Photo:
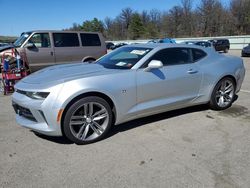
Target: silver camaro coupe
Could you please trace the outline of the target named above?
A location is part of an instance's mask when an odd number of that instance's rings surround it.
[[[210,48],[205,48],[193,45],[163,44],[138,44],[124,46],[104,56],[92,64],[82,63],[60,65],[46,68],[34,73],[18,82],[15,87],[15,92],[12,98],[13,106],[16,113],[16,121],[21,125],[40,133],[53,136],[65,136],[72,141],[78,144],[85,144],[94,142],[103,138],[112,126],[134,119],[180,108],[201,104],[208,104],[213,110],[223,110],[231,106],[234,101],[236,93],[240,90],[245,74],[245,70],[242,59],[237,57],[222,55]]]

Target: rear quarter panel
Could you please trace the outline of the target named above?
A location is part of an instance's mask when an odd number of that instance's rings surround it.
[[[201,68],[203,72],[203,78],[200,90],[199,97],[196,102],[208,102],[210,99],[213,90],[215,86],[223,77],[227,76],[231,76],[235,79],[237,88],[236,87],[236,92],[238,92],[239,91],[244,78],[245,72],[245,71],[242,59],[237,57],[231,56],[227,56],[214,52],[216,53],[210,53],[204,60],[199,63]]]

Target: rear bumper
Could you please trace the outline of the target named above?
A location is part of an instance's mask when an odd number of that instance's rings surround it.
[[[248,52],[242,51],[241,54],[242,57],[250,56],[250,52]]]

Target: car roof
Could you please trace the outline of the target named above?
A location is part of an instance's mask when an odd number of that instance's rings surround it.
[[[222,40],[229,41],[229,39],[223,38],[216,38],[209,40],[209,41],[213,40],[211,41],[217,40],[215,41]]]
[[[135,47],[150,48],[155,48],[153,49],[159,48],[157,49],[166,48],[177,48],[175,47],[182,48],[195,48],[203,50],[205,49],[204,47],[195,45],[185,44],[168,43],[146,43],[144,44],[136,44],[126,45],[126,47]]]
[[[138,47],[147,48],[151,48],[158,51],[159,50],[167,48],[185,48],[198,49],[203,51],[207,53],[208,54],[212,54],[217,52],[212,48],[205,48],[205,47],[193,44],[185,44],[169,43],[144,43],[142,44],[131,44],[124,46],[120,47],[122,48],[131,47]]]

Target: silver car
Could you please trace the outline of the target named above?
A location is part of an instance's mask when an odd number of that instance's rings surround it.
[[[213,49],[196,46],[172,44],[139,44],[137,45],[130,45],[122,47],[104,56],[93,64],[81,63],[76,64],[60,65],[46,68],[30,75],[16,84],[12,100],[16,115],[16,121],[21,125],[40,133],[53,136],[65,136],[72,141],[78,144],[86,144],[102,139],[107,133],[112,125],[116,125],[130,120],[163,112],[199,104],[208,104],[213,110],[223,110],[231,106],[235,98],[235,94],[240,90],[244,77],[245,71],[242,59],[237,57],[229,56],[225,56],[214,51]]]

